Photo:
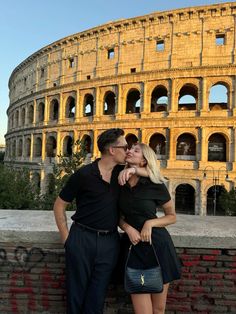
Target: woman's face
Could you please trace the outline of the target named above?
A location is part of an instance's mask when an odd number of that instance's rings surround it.
[[[141,148],[137,143],[136,145],[134,145],[129,149],[127,151],[125,160],[128,164],[133,165],[139,166],[140,167],[144,167],[142,166],[146,165],[146,161],[143,155]]]

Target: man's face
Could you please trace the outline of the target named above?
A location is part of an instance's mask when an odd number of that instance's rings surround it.
[[[114,158],[117,164],[124,164],[125,162],[126,153],[128,148],[128,146],[126,140],[124,136],[120,136],[117,140],[117,142],[111,146],[113,149],[114,154]]]

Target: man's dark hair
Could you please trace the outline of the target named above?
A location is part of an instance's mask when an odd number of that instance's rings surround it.
[[[122,129],[118,128],[112,128],[110,129],[109,129],[100,134],[100,135],[97,142],[98,148],[101,153],[104,153],[108,147],[112,144],[115,144],[117,140],[119,137],[124,135],[124,131]]]

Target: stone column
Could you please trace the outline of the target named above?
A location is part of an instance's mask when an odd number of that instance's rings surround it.
[[[202,99],[201,107],[201,111],[206,112],[210,111],[209,110],[208,100],[209,96],[208,98],[207,85],[207,80],[204,76],[201,81],[201,95],[202,93],[201,101]]]
[[[208,131],[204,128],[202,128],[202,135],[201,139],[202,137],[201,144],[201,160],[203,163],[207,162],[208,158],[208,141],[206,139],[206,131]]]
[[[49,106],[48,99],[49,98],[45,97],[45,102],[44,100],[45,105],[44,118],[44,124],[47,124],[49,120]]]
[[[95,116],[94,117],[94,121],[99,121],[100,119],[101,114],[102,116],[102,112],[103,104],[101,103],[100,94],[100,88],[98,87],[96,87],[95,94],[95,108],[94,112]]]
[[[63,99],[62,93],[60,93],[59,98],[59,111],[58,122],[60,125],[65,117]]]
[[[61,146],[64,144],[62,143],[61,142],[61,132],[59,131],[57,131],[57,135],[56,139],[57,143],[56,153],[56,157],[61,154],[63,154],[63,148]]]
[[[170,129],[169,136],[170,136],[169,139],[169,160],[173,161],[176,157],[176,144],[177,144],[174,140],[175,135],[173,129]]]
[[[37,121],[37,116],[38,116],[37,112],[38,114],[37,110],[37,106],[36,99],[34,99],[33,102],[33,109],[34,107],[33,116],[33,123],[34,125]]]
[[[175,113],[176,112],[178,111],[178,98],[176,94],[176,80],[174,79],[172,79],[171,90],[171,109],[170,111]]]
[[[117,113],[116,115],[119,120],[119,117],[124,114],[125,110],[124,112],[124,108],[123,101],[124,103],[123,96],[123,87],[120,83],[118,86],[118,96]]]
[[[145,118],[150,112],[150,93],[148,91],[148,86],[146,82],[144,82],[143,85],[142,106],[142,117]]]
[[[96,128],[93,133],[93,159],[98,158],[100,155],[100,153],[97,146],[97,144],[98,134],[99,136],[98,131]]]
[[[33,157],[34,143],[34,136],[35,135],[31,134],[31,138],[30,153],[30,161],[32,161]]]
[[[43,163],[45,161],[46,153],[46,134],[44,131],[42,134],[42,155],[41,157]]]

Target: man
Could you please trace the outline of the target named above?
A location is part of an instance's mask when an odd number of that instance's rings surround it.
[[[118,165],[124,164],[126,155],[127,143],[125,139],[123,130],[117,128],[104,131],[99,137],[97,144],[101,154],[101,158],[88,165],[81,168],[71,176],[67,183],[60,193],[54,204],[54,213],[56,222],[63,242],[65,247],[66,265],[67,312],[70,314],[90,314],[94,313],[99,314],[103,313],[103,309],[107,287],[119,253],[119,235],[117,231],[118,217],[117,203],[119,192],[118,176],[123,167]],[[72,217],[73,223],[69,233],[65,211],[67,206],[75,197],[77,209]],[[132,174],[140,171],[136,168],[129,168],[123,176],[123,182]]]

